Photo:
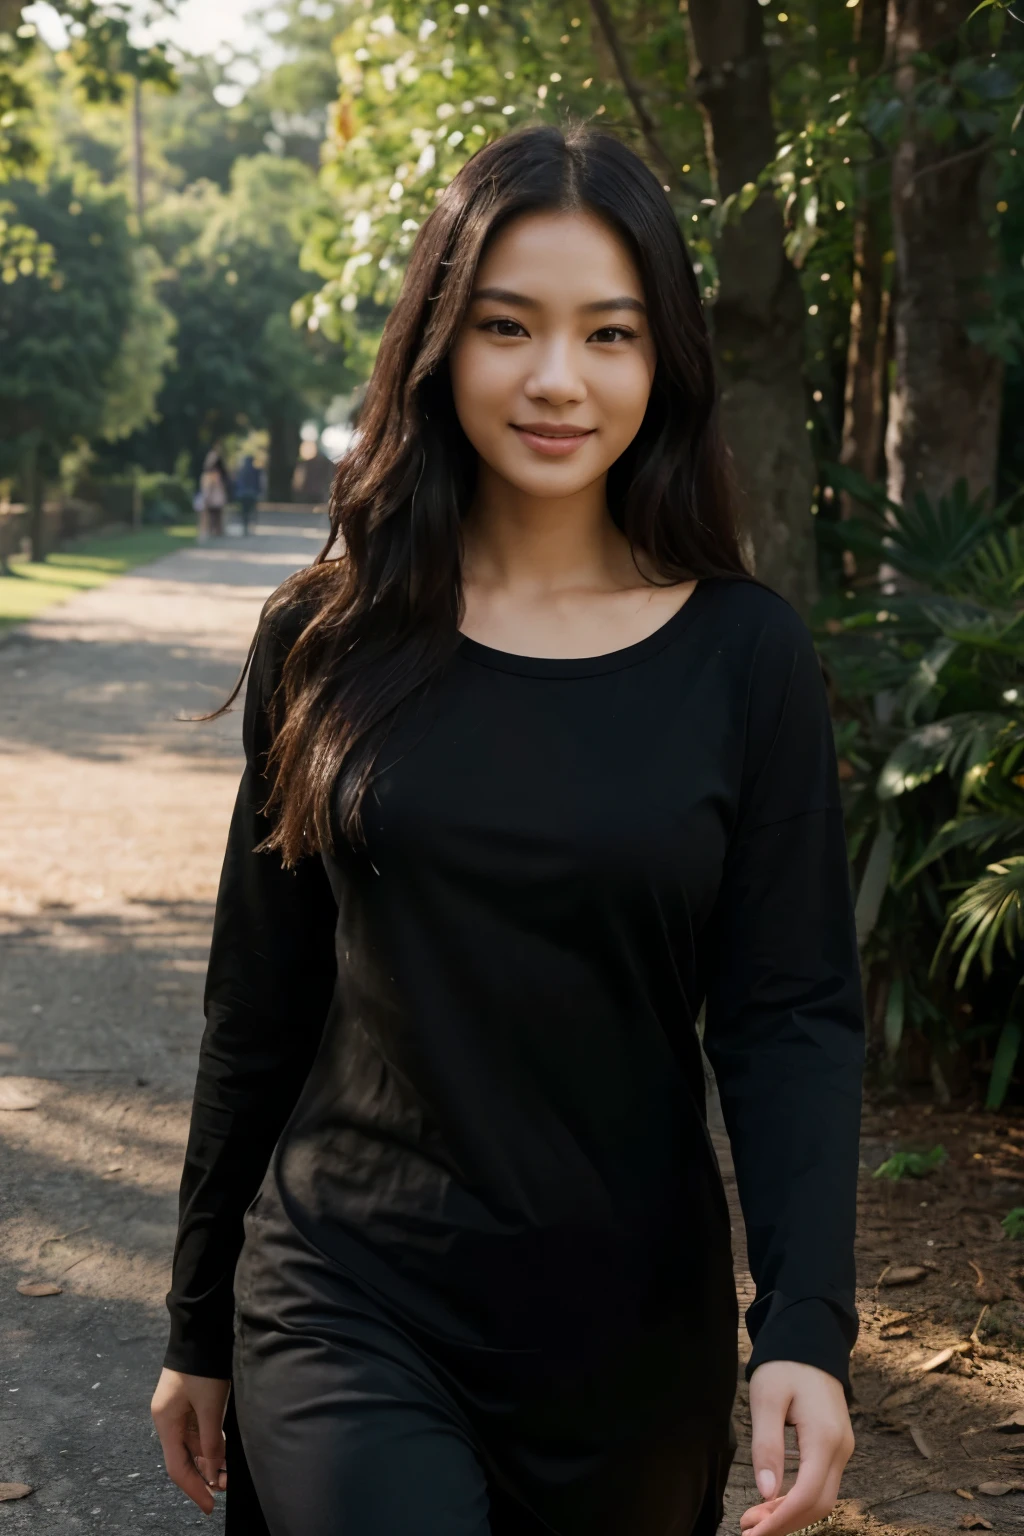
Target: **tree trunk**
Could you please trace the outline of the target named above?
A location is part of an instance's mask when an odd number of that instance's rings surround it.
[[[145,167],[144,144],[144,125],[142,105],[142,82],[137,75],[133,81],[132,98],[132,169],[135,209],[140,238],[143,234],[145,207]]]
[[[39,454],[41,439],[38,431],[27,434],[24,444],[22,463],[23,494],[28,516],[28,524],[31,549],[30,556],[32,563],[43,563],[46,557],[44,512],[43,507],[43,489],[39,472]]]
[[[879,478],[882,460],[886,379],[890,325],[890,289],[886,282],[887,217],[883,199],[884,187],[873,186],[869,169],[860,188],[854,216],[853,245],[853,287],[846,369],[840,461],[873,482]],[[855,54],[851,62],[851,73],[867,76],[879,68],[884,59],[887,0],[863,0],[854,13]],[[845,519],[855,514],[854,500],[844,491],[840,496],[840,517]],[[857,571],[852,551],[844,551],[844,574],[852,577]]]
[[[268,499],[272,502],[289,502],[292,498],[292,481],[297,460],[300,440],[300,425],[282,412],[271,417],[269,425],[268,478]]]
[[[942,45],[956,47],[956,31],[974,8],[974,0],[889,0],[887,41],[897,89],[906,103],[905,128],[892,167],[892,215],[896,265],[896,295],[894,305],[894,371],[885,444],[889,496],[900,503],[919,492],[936,501],[963,475],[973,495],[994,486],[1002,399],[1003,364],[969,338],[967,326],[986,311],[980,280],[995,269],[997,256],[982,203],[989,158],[984,140],[970,139],[963,131],[937,145],[916,118],[912,99],[916,83],[915,54]]]
[[[719,288],[712,316],[722,389],[723,427],[732,452],[758,576],[806,612],[816,594],[816,550],[811,507],[816,471],[806,426],[807,404],[802,368],[804,352],[804,305],[799,276],[783,250],[783,215],[771,192],[765,192],[722,234],[717,253]],[[770,75],[758,0],[689,0],[692,86],[704,116],[707,148],[720,200],[751,182],[776,153]]]

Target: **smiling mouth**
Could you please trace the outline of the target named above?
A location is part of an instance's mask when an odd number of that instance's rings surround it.
[[[568,454],[577,449],[597,429],[588,429],[562,424],[538,424],[521,425],[512,423],[513,428],[524,441],[536,451],[549,456]]]
[[[529,423],[527,424],[513,424],[516,430],[539,436],[560,438],[589,435],[594,430],[566,424],[555,424]]]

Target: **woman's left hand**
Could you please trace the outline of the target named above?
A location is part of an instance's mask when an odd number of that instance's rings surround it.
[[[855,1444],[843,1387],[835,1377],[816,1367],[792,1361],[772,1360],[757,1367],[750,1378],[749,1390],[752,1425],[752,1459],[756,1483],[764,1501],[745,1510],[739,1523],[744,1536],[783,1536],[830,1514],[837,1496],[841,1477]],[[800,1469],[790,1491],[782,1493],[785,1451],[784,1427],[788,1422],[796,1427]]]

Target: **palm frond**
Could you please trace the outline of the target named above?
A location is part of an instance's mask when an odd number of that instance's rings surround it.
[[[876,792],[880,800],[888,800],[910,791],[929,781],[938,773],[963,774],[989,760],[999,737],[1008,725],[1007,716],[993,712],[963,712],[919,727],[909,733],[890,755],[879,776]]]
[[[919,491],[908,504],[893,502],[883,490],[846,466],[831,464],[825,466],[830,483],[860,502],[865,511],[862,517],[838,523],[822,523],[819,532],[827,541],[891,566],[912,580],[935,589],[950,590],[959,584],[965,562],[1002,525],[1018,499],[1016,495],[990,510],[987,490],[972,497],[966,479],[961,476],[949,493],[934,503]]]
[[[920,658],[914,671],[904,687],[902,703],[905,722],[909,725],[921,704],[935,692],[942,669],[954,654],[959,643],[956,639],[945,636],[937,642]]]
[[[1024,659],[1024,609],[996,610],[958,598],[937,595],[921,602],[921,611],[947,639],[983,650]]]
[[[1000,937],[1011,957],[1015,954],[1018,941],[1024,937],[1024,854],[987,866],[986,874],[972,884],[954,903],[936,955],[936,961],[947,942],[952,953],[963,952],[955,986],[962,987],[974,961],[979,960],[986,978],[992,974],[994,950]]]
[[[992,608],[1010,609],[1024,597],[1024,530],[1019,525],[995,531],[979,546],[965,565],[961,588]]]
[[[974,813],[945,823],[931,840],[920,856],[898,881],[900,887],[907,885],[926,867],[958,848],[970,848],[980,853],[988,853],[997,842],[1012,847],[1018,843],[1024,843],[1024,815],[1015,816],[997,813]]]

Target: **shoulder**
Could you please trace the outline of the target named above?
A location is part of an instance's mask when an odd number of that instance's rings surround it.
[[[754,580],[740,577],[709,577],[708,603],[714,618],[718,643],[731,652],[734,662],[762,687],[774,681],[785,688],[795,671],[820,675],[820,667],[811,634],[805,621],[788,601],[772,589]]]
[[[315,617],[321,606],[316,583],[309,580],[307,572],[300,572],[286,580],[266,601],[261,611],[250,654],[243,723],[243,737],[247,750],[260,754],[266,751],[275,732],[276,701],[288,657],[305,629]]]
[[[286,579],[268,598],[261,611],[254,642],[252,673],[262,676],[264,683],[271,683],[271,693],[279,682],[287,658],[303,633],[320,611],[323,604],[323,584],[329,577],[318,580],[315,572],[327,569],[307,567]]]

